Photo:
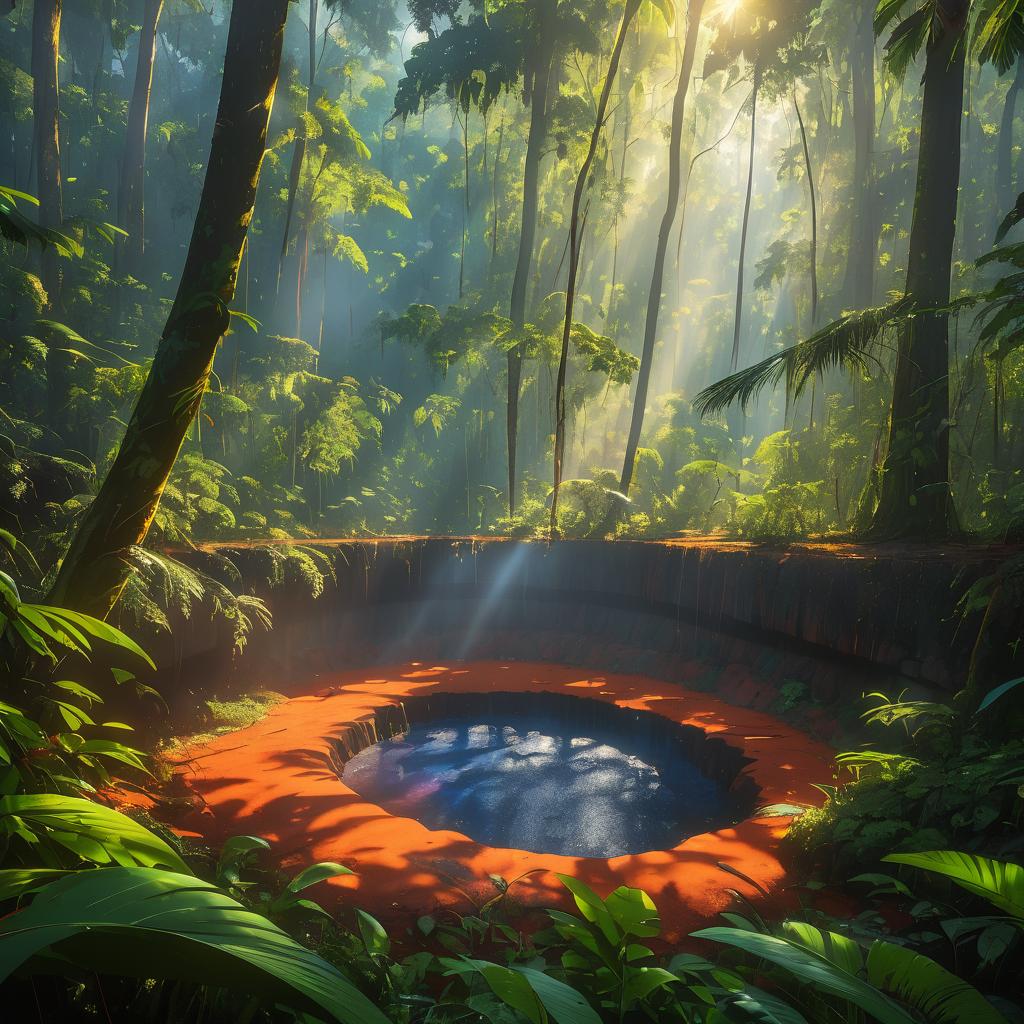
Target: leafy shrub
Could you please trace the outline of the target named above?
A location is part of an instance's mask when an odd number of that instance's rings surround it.
[[[855,778],[839,788],[824,787],[829,798],[822,807],[808,810],[792,826],[788,838],[805,859],[838,878],[893,851],[912,852],[937,848],[953,848],[1000,853],[1016,851],[1024,810],[1024,740],[994,741],[978,726],[990,707],[1015,688],[1015,681],[993,690],[972,717],[966,717],[947,705],[924,701],[889,700],[880,694],[871,695],[881,701],[863,715],[868,724],[880,726],[896,738],[894,753],[872,749],[849,751],[838,755],[837,762]]]

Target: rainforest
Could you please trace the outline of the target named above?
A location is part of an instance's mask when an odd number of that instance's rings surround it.
[[[0,18],[0,1016],[12,1022],[236,1024],[1024,1024],[1024,49],[1024,0],[9,0]]]

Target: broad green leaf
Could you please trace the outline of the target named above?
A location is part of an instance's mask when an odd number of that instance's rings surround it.
[[[264,918],[248,910],[210,884],[190,876],[150,869],[121,867],[80,871],[48,885],[26,908],[0,921],[0,981],[41,953],[52,952],[84,968],[135,977],[181,980],[229,987],[304,1010],[323,1013],[344,1024],[388,1024],[383,1014],[333,967]],[[33,966],[55,968],[48,956]]]
[[[494,995],[511,1008],[521,1013],[533,1024],[547,1024],[548,1020],[547,1012],[539,997],[529,983],[525,976],[515,970],[488,962],[468,959],[457,961],[445,958],[441,961],[451,973],[457,974],[478,973],[484,978]]]
[[[966,890],[987,899],[996,906],[1019,919],[1024,920],[1024,868],[1018,865],[971,854],[952,851],[935,851],[919,853],[893,854],[882,858],[887,862],[908,865],[945,876]]]
[[[783,924],[784,929],[794,940],[841,969],[852,975],[858,974],[863,969],[864,959],[861,948],[848,937],[829,931],[824,931],[804,922],[788,921]]]
[[[103,703],[103,698],[92,690],[79,683],[69,680],[60,680],[52,683],[51,685],[73,695],[81,698],[90,703]]]
[[[642,890],[623,886],[612,892],[605,901],[605,907],[624,934],[639,937],[653,937],[660,934],[660,920],[656,906],[648,894]]]
[[[780,937],[721,927],[713,927],[695,932],[692,936],[732,946],[774,964],[821,991],[847,1000],[876,1018],[882,1024],[914,1024],[914,1019],[889,998],[861,978],[853,975],[799,944]]]
[[[357,908],[356,913],[359,933],[368,952],[373,955],[385,955],[389,953],[391,944],[386,931],[379,921],[371,915]]]
[[[719,1008],[727,1020],[755,1024],[807,1024],[806,1018],[796,1009],[777,996],[768,993],[747,983],[742,991],[732,993],[720,1002]]]
[[[600,1024],[600,1018],[597,1013],[577,990],[537,969],[514,965],[513,970],[525,977],[530,986],[540,999],[549,1015],[559,1024]]]
[[[664,987],[679,981],[677,977],[666,970],[655,967],[630,968],[626,974],[626,980],[623,992],[623,1001],[626,1006],[631,1006],[643,1000],[654,991],[659,988]]]
[[[123,866],[165,867],[190,875],[190,869],[173,849],[155,834],[124,814],[89,800],[52,794],[22,794],[0,798],[0,823],[6,816],[15,817],[29,826],[34,834],[56,833],[65,837],[69,835],[81,837],[85,842],[79,844],[79,849],[88,849],[98,853],[96,862],[100,864],[115,862]],[[61,845],[69,846],[65,838]]]
[[[91,616],[68,609],[37,605],[32,606],[66,627],[70,624],[78,627],[93,637],[131,652],[152,668],[156,667],[149,655],[128,635],[106,622]]]
[[[931,1024],[1005,1024],[1005,1020],[978,990],[926,956],[905,947],[879,940],[873,943],[867,958],[868,981],[915,1009]]]
[[[570,876],[558,874],[558,878],[573,895],[577,908],[586,920],[598,926],[608,942],[616,945],[621,937],[616,928],[614,921],[603,900],[583,882]]]
[[[5,869],[0,871],[0,902],[16,898],[23,894],[42,887],[69,873],[59,869]]]
[[[332,862],[318,862],[304,869],[288,883],[287,888],[288,892],[297,893],[312,885],[330,878],[346,875],[354,875],[353,871],[343,865]]]

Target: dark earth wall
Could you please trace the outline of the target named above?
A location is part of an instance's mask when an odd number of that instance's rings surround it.
[[[253,635],[242,657],[231,658],[228,630],[197,621],[177,636],[175,659],[178,678],[241,676],[247,685],[323,675],[342,668],[394,661],[489,658],[555,661],[609,671],[632,672],[689,682],[716,665],[716,689],[748,691],[763,685],[775,691],[788,679],[803,682],[819,700],[912,684],[950,692],[964,683],[977,637],[980,613],[961,621],[956,604],[971,583],[996,571],[1009,553],[1007,549],[872,547],[806,544],[784,549],[705,541],[639,542],[563,541],[553,544],[528,541],[416,538],[307,544],[330,559],[336,579],[316,601],[279,563],[265,548],[223,545],[179,555],[211,572],[221,572],[227,558],[249,590],[265,597],[275,616],[274,630]],[[758,706],[757,695],[745,691],[742,703]]]

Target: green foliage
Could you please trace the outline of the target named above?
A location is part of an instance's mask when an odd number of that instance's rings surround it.
[[[6,186],[0,186],[0,237],[23,247],[36,244],[42,247],[52,246],[64,257],[79,257],[83,255],[83,249],[80,243],[67,235],[49,228],[42,228],[24,216],[18,208],[19,201],[38,207],[38,201],[35,197]]]
[[[969,892],[984,898],[1020,922],[1024,922],[1024,868],[1012,863],[996,861],[985,857],[953,851],[930,852],[888,855],[885,861],[915,867],[946,877]]]
[[[856,945],[846,937],[832,932],[822,932],[811,926],[794,922],[790,925],[795,935],[793,939],[746,930],[719,927],[704,929],[694,933],[696,937],[730,945],[789,972],[815,992],[834,996],[865,1012],[883,1024],[910,1024],[915,1019],[887,997],[872,984],[859,976],[863,968],[862,954]]]
[[[95,641],[101,641],[136,657],[153,668],[153,662],[131,637],[106,622],[73,610],[23,601],[16,582],[10,575],[0,570],[0,630],[4,634],[14,634],[35,654],[53,663],[58,660],[55,651],[72,653],[88,658]]]
[[[226,986],[317,1013],[322,1012],[344,1024],[382,1024],[387,1019],[333,967],[301,946],[274,925],[194,876],[143,868],[117,867],[76,873],[48,884],[29,906],[0,923],[0,981],[38,956],[40,965],[52,964],[52,953],[85,970],[100,970]]]
[[[47,869],[55,870],[68,867],[69,854],[72,868],[79,861],[100,866],[115,864],[124,867],[162,868],[189,873],[188,868],[176,851],[148,829],[116,811],[87,799],[43,793],[10,795],[0,798],[0,832],[8,842],[17,839],[22,846],[7,850],[4,859],[25,862],[40,860]]]
[[[901,324],[911,312],[907,301],[901,299],[889,305],[848,314],[798,344],[769,357],[745,370],[739,371],[704,389],[694,400],[698,413],[703,416],[722,410],[735,402],[744,406],[766,388],[774,386],[785,379],[787,389],[794,397],[799,396],[814,377],[837,367],[866,370],[874,353],[884,341],[886,333]]]
[[[456,102],[465,114],[473,105],[485,112],[503,92],[512,88],[522,72],[524,53],[521,39],[516,37],[515,10],[506,8],[488,18],[473,17],[466,23],[456,22],[444,31],[416,45],[404,66],[405,77],[399,82],[395,97],[395,116],[407,117],[415,113],[440,91]]]
[[[808,860],[818,860],[827,849],[829,870],[840,873],[878,861],[891,851],[913,853],[936,848],[987,849],[1004,841],[1024,815],[1021,786],[1024,776],[1018,766],[1024,750],[1019,740],[997,741],[977,728],[978,717],[965,720],[952,706],[923,701],[890,700],[881,694],[871,694],[874,703],[864,715],[865,723],[903,734],[903,750],[890,752],[868,749],[839,753],[837,763],[855,779],[829,792],[825,806],[807,811],[793,826],[788,836]]]

